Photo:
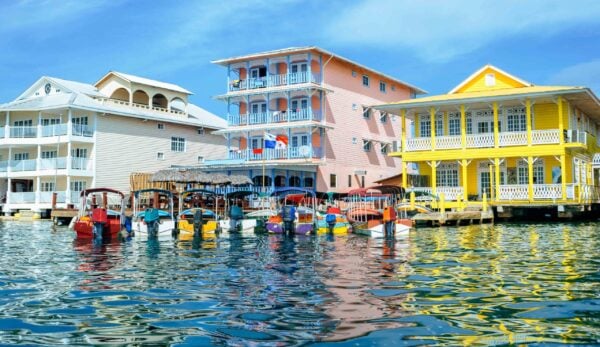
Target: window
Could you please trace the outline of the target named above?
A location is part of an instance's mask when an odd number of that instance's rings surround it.
[[[357,110],[358,108],[357,104],[354,104],[353,102],[352,106],[352,110]]]
[[[363,150],[366,152],[370,152],[371,150],[371,141],[369,140],[363,140]]]
[[[197,131],[198,135],[204,135],[205,133],[205,129],[203,128],[198,128]]]
[[[384,155],[388,153],[389,144],[383,143],[381,145],[381,149],[380,149],[382,154],[384,154]]]
[[[356,77],[357,75],[356,71],[352,70],[352,77]]]
[[[85,148],[73,148],[71,152],[72,156],[72,157],[83,158],[87,158],[87,149]]]
[[[61,121],[60,118],[44,118],[46,119],[42,119],[42,126],[44,126],[60,124]]]
[[[197,162],[200,164],[204,163],[204,157],[202,156],[198,156],[197,158]]]
[[[352,139],[352,144],[357,144],[357,139],[358,138],[354,137]]]
[[[543,160],[540,159],[535,162],[533,166],[533,184],[543,184],[545,179],[544,174],[544,165]],[[518,183],[523,185],[528,184],[529,180],[528,173],[528,165],[527,161],[523,160],[519,160],[517,170],[517,177]]]
[[[493,73],[489,73],[485,75],[485,85],[488,86],[495,86],[495,74]]]
[[[444,135],[443,128],[443,115],[436,115],[435,122],[435,132],[436,136],[442,136]]]
[[[419,123],[420,131],[420,137],[427,137],[431,136],[431,124],[430,117],[427,115],[421,115]]]
[[[361,188],[364,188],[365,186],[365,176],[361,176]]]
[[[86,189],[86,182],[84,181],[72,181],[70,185],[71,191],[81,191]]]
[[[466,121],[465,119],[466,125],[466,132],[467,134],[471,134],[473,133],[472,126],[472,119],[470,111],[469,113],[465,113]]]
[[[363,75],[362,80],[362,82],[363,86],[367,86],[368,88],[369,84],[369,77],[367,75]]]
[[[455,135],[459,135],[461,134],[460,121],[460,114],[452,113],[450,115],[449,113],[448,124],[448,135],[452,136]]]
[[[512,108],[508,108],[504,110],[506,112],[507,122],[508,127],[507,131],[512,132],[526,131],[527,125],[525,108],[521,107],[516,107]]]
[[[437,168],[436,179],[436,185],[442,187],[455,187],[459,186],[458,181],[458,164],[442,164]]]
[[[41,157],[42,159],[46,159],[57,158],[57,151],[55,150],[53,151],[42,151],[41,153]]]
[[[380,92],[385,93],[386,93],[386,83],[381,81],[380,82],[379,86]]]
[[[50,192],[55,190],[55,186],[54,182],[41,182],[40,187],[40,191],[46,192]]]
[[[171,151],[176,152],[185,152],[185,138],[177,137],[172,137],[171,140]]]
[[[165,128],[163,123],[157,123],[157,128],[161,130],[163,130]]]
[[[388,114],[385,112],[381,112],[380,115],[380,119],[381,123],[386,123],[388,118]]]
[[[363,107],[363,117],[364,119],[368,119],[370,118],[371,110],[371,109],[367,107]]]
[[[15,153],[14,156],[14,160],[17,161],[24,160],[28,160],[29,158],[29,153]]]
[[[396,89],[394,85],[391,85],[391,90],[394,91],[396,90],[394,89]]]
[[[331,188],[335,188],[337,185],[337,178],[335,174],[330,174],[330,186]]]
[[[251,144],[251,148],[254,149],[263,148],[263,142],[264,140],[262,136],[258,137],[255,137],[251,138],[250,142]]]
[[[352,187],[352,175],[348,175],[348,187]]]
[[[267,104],[264,102],[255,102],[250,105],[251,113],[253,114],[266,113],[267,111]]]
[[[157,160],[164,160],[164,152],[157,152]]]

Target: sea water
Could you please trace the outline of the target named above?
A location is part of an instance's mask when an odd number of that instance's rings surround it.
[[[74,232],[64,227],[54,227],[48,222],[0,222],[0,344],[55,345],[208,345],[241,346],[334,345],[338,346],[407,345],[600,344],[600,224],[501,224],[417,229],[404,239],[372,239],[358,235],[338,236],[286,237],[279,235],[230,236],[214,239],[179,242],[128,241],[103,244],[74,240]]]

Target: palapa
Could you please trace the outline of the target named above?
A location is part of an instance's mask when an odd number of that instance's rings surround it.
[[[239,185],[252,184],[252,180],[246,176],[242,175],[228,175],[216,173],[209,173],[203,172],[197,169],[163,169],[165,170],[160,170],[153,174],[150,181],[155,182],[166,182],[189,183],[196,183],[210,185],[226,185],[224,184]]]

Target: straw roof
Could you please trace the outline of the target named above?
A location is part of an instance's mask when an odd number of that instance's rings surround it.
[[[208,173],[195,169],[166,169],[157,171],[149,180],[153,182],[167,182],[190,183],[195,183],[215,185],[222,185],[226,184],[237,185],[252,184],[252,180],[248,177],[243,175],[228,175],[216,173]]]

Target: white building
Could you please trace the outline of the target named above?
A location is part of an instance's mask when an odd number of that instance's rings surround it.
[[[130,172],[152,172],[175,165],[196,165],[207,159],[222,158],[226,153],[225,138],[212,132],[226,127],[225,120],[188,102],[189,91],[176,85],[116,72],[110,72],[93,85],[43,76],[12,102],[0,105],[0,134],[0,192],[2,211],[8,215],[19,210],[32,210],[38,212],[51,208],[52,193],[57,192],[57,207],[77,203],[81,189],[95,187],[109,187],[127,192],[130,186]]]

